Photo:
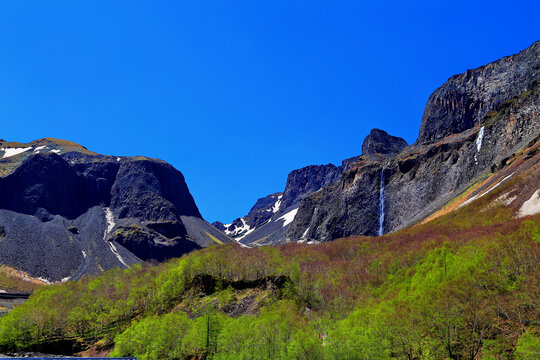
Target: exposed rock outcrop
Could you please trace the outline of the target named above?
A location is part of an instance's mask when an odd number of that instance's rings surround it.
[[[364,140],[362,146],[362,155],[382,154],[391,156],[399,154],[402,150],[408,146],[407,142],[402,138],[389,135],[386,131],[378,129],[372,129],[370,133]]]
[[[429,97],[422,119],[417,144],[423,144],[434,143],[449,135],[460,133],[479,124],[487,113],[495,109],[504,102],[524,92],[540,75],[540,41],[537,41],[528,48],[515,55],[505,57],[494,62],[452,77]]]
[[[181,255],[194,249],[230,240],[203,220],[180,171],[163,161],[144,157],[117,157],[95,154],[79,145],[61,140],[43,139],[27,144],[1,142],[0,176],[0,228],[4,229],[4,235],[0,241],[0,262],[51,282],[76,279],[84,275],[95,274],[114,267],[126,267],[144,260],[163,260]]]
[[[247,216],[235,220],[230,224],[225,224],[218,222],[212,224],[216,227],[243,244],[270,244],[282,241],[301,201],[310,195],[337,181],[341,176],[345,168],[356,160],[352,158],[348,163],[338,167],[332,164],[322,165],[313,165],[292,171],[288,176],[284,192],[272,194],[258,200]]]

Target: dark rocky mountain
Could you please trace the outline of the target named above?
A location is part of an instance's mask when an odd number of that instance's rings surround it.
[[[161,261],[212,244],[231,240],[204,221],[189,191],[182,174],[164,161],[143,157],[115,157],[96,154],[74,143],[53,139],[41,139],[28,144],[0,142],[0,263],[25,272],[44,281],[53,282],[79,278],[84,275],[95,274],[114,267],[127,267],[145,260]]]
[[[361,157],[357,156],[343,161],[340,167],[332,164],[307,166],[289,173],[283,193],[278,193],[259,199],[247,216],[235,220],[229,224],[214,222],[214,226],[244,245],[262,245],[282,242],[286,239],[289,228],[298,211],[299,206],[313,194],[313,196],[322,196],[326,189],[341,179],[344,172],[356,165]],[[364,141],[363,152],[367,152],[377,158],[384,154],[391,155],[399,152],[408,145],[402,138],[392,136],[379,129],[373,129]],[[358,204],[358,217],[363,221],[370,221],[362,216],[365,205]],[[375,201],[374,206],[378,206]]]
[[[494,62],[452,77],[429,97],[422,120],[417,144],[427,144],[436,142],[450,135],[459,133],[479,125],[486,115],[503,103],[517,96],[527,90],[533,81],[540,76],[540,41],[537,41],[528,48],[515,55],[505,57]]]
[[[408,146],[407,142],[402,138],[389,135],[386,131],[378,129],[372,129],[370,133],[364,140],[362,146],[362,155],[382,154],[385,155],[395,155],[399,154],[402,150]]]
[[[285,209],[295,205],[308,196],[324,187],[333,183],[339,179],[343,171],[343,167],[338,167],[332,164],[328,164],[326,165],[313,165],[292,171],[288,176],[285,189],[283,195],[281,207]]]
[[[229,236],[236,239],[245,235],[250,231],[262,225],[270,219],[279,209],[281,203],[282,193],[275,193],[259,199],[257,201],[246,216],[235,219],[231,224],[224,224],[218,221],[213,223],[212,225]]]
[[[349,164],[345,162],[339,167],[332,164],[322,165],[313,165],[292,171],[288,176],[285,188],[283,193],[275,193],[259,199],[246,216],[239,218],[227,225],[217,221],[212,225],[243,244],[267,244],[281,241],[285,236],[289,225],[297,211],[298,205],[303,199],[338,180]]]
[[[425,219],[483,180],[490,179],[506,168],[509,160],[519,151],[538,141],[540,130],[540,75],[538,71],[540,64],[540,43],[536,42],[529,48],[515,55],[453,77],[430,97],[422,122],[419,140],[394,157],[376,155],[362,156],[345,172],[339,181],[302,201],[297,214],[286,235],[286,241],[308,240],[313,241],[325,241],[352,235],[373,235],[394,231]]]

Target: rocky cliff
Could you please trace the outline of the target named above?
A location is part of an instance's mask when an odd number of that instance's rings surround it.
[[[390,135],[383,130],[377,129],[372,129],[370,133],[364,140],[362,146],[362,155],[382,154],[385,155],[395,155],[399,154],[402,150],[408,146],[407,142],[403,138],[397,137]]]
[[[494,62],[452,77],[429,97],[422,119],[417,143],[422,144],[433,143],[442,139],[449,135],[460,133],[478,125],[487,113],[495,109],[502,103],[519,95],[528,89],[532,82],[540,76],[540,41],[537,41],[528,48],[515,55],[505,57]]]
[[[0,239],[0,264],[5,264],[48,282],[63,281],[117,267],[126,267],[144,260],[163,260],[181,255],[189,251],[216,243],[230,240],[203,220],[181,173],[164,161],[142,157],[115,157],[96,154],[77,144],[55,139],[43,139],[27,144],[0,141],[0,227],[3,235]]]
[[[504,168],[508,159],[521,149],[537,139],[540,133],[540,86],[538,70],[540,66],[540,43],[536,42],[529,48],[520,53],[453,77],[430,97],[424,115],[418,141],[395,156],[370,155],[361,157],[350,165],[339,181],[302,201],[297,214],[286,235],[286,240],[326,241],[350,235],[376,235],[380,232],[387,233],[421,221],[454,199],[475,184]]]
[[[213,225],[242,244],[270,244],[278,242],[285,238],[288,227],[295,215],[299,204],[305,198],[338,180],[350,162],[341,166],[336,166],[332,164],[322,165],[313,165],[292,171],[288,176],[283,193],[275,193],[259,199],[246,216],[239,218],[227,225],[217,221]]]
[[[262,198],[259,198],[246,216],[239,218],[228,224],[224,224],[221,222],[214,222],[212,225],[232,238],[237,239],[245,236],[249,232],[262,225],[266,222],[271,219],[274,214],[279,210],[281,202],[282,193],[275,193]]]

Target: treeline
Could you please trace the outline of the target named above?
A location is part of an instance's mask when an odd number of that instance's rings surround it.
[[[495,191],[475,203],[427,224],[379,238],[350,238],[315,246],[292,244],[282,246],[247,249],[231,245],[215,246],[157,266],[140,265],[124,271],[112,270],[99,277],[39,289],[27,303],[0,319],[0,349],[27,349],[66,340],[85,346],[92,344],[113,347],[112,356],[136,356],[140,359],[461,359],[539,359],[540,349],[540,216],[515,220],[511,210],[500,206],[484,207],[500,193]],[[277,286],[248,285],[265,278],[282,278],[287,280]],[[205,276],[217,281],[211,288],[198,281]],[[229,309],[245,309],[240,314]],[[239,282],[246,286],[233,286]]]

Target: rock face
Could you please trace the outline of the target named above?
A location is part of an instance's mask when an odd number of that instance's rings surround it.
[[[247,235],[247,234],[271,219],[274,214],[278,211],[281,203],[282,193],[275,193],[259,199],[258,199],[254,206],[250,209],[249,214],[241,218],[238,218],[229,224],[224,224],[221,222],[214,222],[212,225],[229,236],[235,239],[241,238]]]
[[[259,199],[246,216],[236,219],[230,225],[217,222],[212,225],[243,244],[271,244],[280,242],[284,239],[288,228],[298,208],[299,203],[308,196],[337,181],[350,162],[339,167],[332,164],[322,165],[313,165],[292,171],[288,176],[285,188],[283,193],[275,193]],[[351,158],[350,163],[355,162]]]
[[[285,209],[295,205],[308,196],[324,187],[333,183],[339,179],[343,171],[342,167],[338,167],[332,164],[325,165],[313,165],[292,171],[288,176],[285,189],[283,193],[283,197],[281,207]]]
[[[434,143],[449,135],[459,133],[478,125],[489,111],[495,110],[502,103],[524,92],[540,74],[540,41],[537,41],[528,48],[515,55],[505,57],[497,61],[452,77],[430,96],[422,120],[417,144],[423,144]]]
[[[399,154],[402,150],[408,146],[407,142],[402,138],[389,135],[388,133],[382,130],[378,129],[372,129],[370,133],[364,140],[362,147],[362,155],[382,154],[385,155],[395,155]]]
[[[286,235],[286,240],[326,241],[349,235],[377,235],[382,203],[384,210],[383,232],[387,233],[408,226],[425,218],[436,211],[484,177],[505,167],[508,158],[531,143],[539,139],[540,131],[540,105],[539,42],[515,56],[504,58],[494,63],[452,78],[431,96],[426,109],[418,142],[395,156],[371,155],[361,157],[350,165],[339,181],[302,201],[297,214]]]
[[[246,223],[252,228],[258,227],[269,220],[279,209],[281,202],[282,197],[283,193],[275,193],[259,199],[258,199],[254,206],[250,210],[247,216],[245,216]]]
[[[342,237],[353,235],[376,235],[377,231],[378,218],[381,163],[377,161],[361,158],[353,169],[346,172],[339,181],[310,196],[300,203],[298,212],[285,237],[290,240],[321,241],[327,241]]]
[[[0,202],[0,227],[5,235],[0,239],[0,264],[5,264],[51,282],[77,278],[115,267],[126,267],[144,260],[164,260],[218,242],[230,241],[227,237],[204,222],[181,173],[165,162],[143,157],[114,157],[95,154],[76,144],[54,139],[43,139],[27,144],[0,142]]]

